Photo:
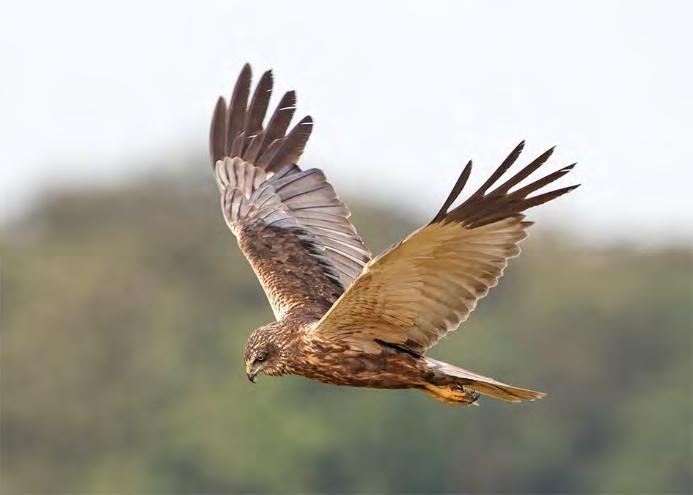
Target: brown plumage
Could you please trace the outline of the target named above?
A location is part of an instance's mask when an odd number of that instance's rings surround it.
[[[288,131],[297,100],[293,91],[285,94],[267,124],[263,127],[273,84],[271,72],[264,73],[251,97],[251,68],[247,64],[240,74],[228,105],[220,97],[214,111],[210,135],[210,150],[224,218],[254,270],[268,298],[277,320],[252,332],[245,348],[246,373],[252,382],[260,371],[270,375],[296,374],[331,384],[392,389],[411,388],[421,390],[440,400],[452,404],[471,404],[482,394],[514,402],[544,397],[543,393],[515,387],[425,356],[425,351],[460,325],[501,277],[509,259],[518,255],[529,223],[522,212],[566,193],[578,186],[565,187],[529,196],[571,171],[574,163],[523,186],[518,185],[545,163],[554,150],[548,150],[502,183],[497,183],[520,156],[524,143],[519,144],[480,188],[451,210],[471,174],[472,163],[468,163],[434,220],[376,258],[372,257],[349,219],[350,213],[319,169],[302,170],[296,164],[312,131],[312,119],[306,116]]]

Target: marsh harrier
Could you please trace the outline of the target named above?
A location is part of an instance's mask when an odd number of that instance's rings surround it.
[[[553,152],[551,148],[506,180],[500,181],[524,149],[521,142],[478,189],[453,207],[472,171],[469,162],[433,220],[378,256],[373,257],[349,219],[350,213],[320,169],[302,170],[297,164],[312,130],[313,120],[307,115],[289,130],[296,103],[294,91],[285,93],[266,125],[265,118],[273,86],[272,73],[264,72],[251,96],[251,70],[248,64],[241,71],[228,105],[222,96],[217,102],[212,119],[210,143],[214,173],[221,195],[221,207],[225,220],[257,275],[277,320],[254,330],[247,341],[244,357],[247,377],[254,382],[259,372],[271,375],[299,375],[330,384],[391,389],[419,389],[448,404],[473,404],[481,394],[513,402],[543,398],[543,393],[512,386],[424,355],[427,350],[466,320],[478,302],[499,281],[509,258],[517,256],[531,222],[525,220],[523,211],[552,200],[578,187],[572,186],[542,192],[543,188],[572,170],[573,163],[523,186],[518,185],[543,165]]]

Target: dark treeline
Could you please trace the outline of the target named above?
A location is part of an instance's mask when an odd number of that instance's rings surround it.
[[[535,235],[524,244],[524,255],[512,263],[500,285],[485,299],[462,329],[445,340],[432,354],[488,375],[549,393],[546,400],[518,405],[482,398],[480,407],[455,408],[413,392],[348,389],[326,386],[295,378],[261,378],[254,387],[243,375],[242,346],[250,329],[271,319],[271,313],[252,273],[221,220],[214,188],[181,179],[148,181],[111,190],[73,191],[51,196],[0,236],[2,256],[2,493],[31,493],[438,492],[548,493],[565,492],[683,493],[693,491],[691,436],[692,413],[691,256],[686,250],[591,249],[565,238]],[[355,206],[354,221],[374,252],[395,241],[415,225],[388,212],[361,204]]]

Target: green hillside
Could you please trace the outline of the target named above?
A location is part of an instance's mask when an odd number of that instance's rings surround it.
[[[546,400],[517,405],[482,398],[480,407],[457,408],[437,402],[417,392],[337,388],[297,378],[261,378],[253,386],[243,374],[242,347],[249,332],[272,316],[253,274],[220,217],[215,186],[185,177],[156,179],[110,189],[74,190],[50,196],[0,237],[2,261],[2,493],[185,493],[288,492],[680,493],[693,492],[692,253],[682,250],[591,249],[564,237],[532,236],[524,245],[524,254],[463,327],[431,354],[488,375],[549,393]],[[416,224],[365,204],[353,205],[355,223],[375,252],[406,234]]]

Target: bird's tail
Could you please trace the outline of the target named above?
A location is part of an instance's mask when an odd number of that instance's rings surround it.
[[[436,376],[443,378],[443,382],[436,380],[436,384],[431,383],[426,385],[425,391],[436,398],[447,403],[467,404],[472,403],[478,398],[478,394],[482,394],[511,402],[531,401],[545,397],[544,393],[512,386],[447,363],[429,358],[425,358],[429,368]]]

